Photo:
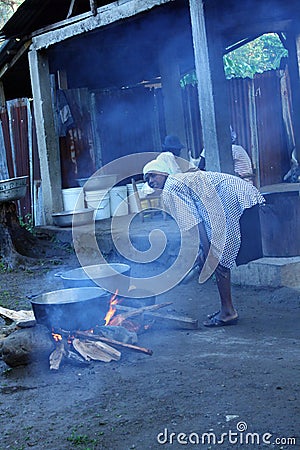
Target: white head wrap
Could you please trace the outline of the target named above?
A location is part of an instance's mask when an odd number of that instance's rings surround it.
[[[155,172],[163,173],[171,175],[174,174],[181,172],[181,171],[175,159],[174,155],[170,152],[163,152],[154,160],[151,161],[145,165],[143,169],[143,173],[144,175],[148,173]]]

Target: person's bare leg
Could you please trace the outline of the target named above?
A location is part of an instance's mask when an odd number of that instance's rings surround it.
[[[219,265],[215,272],[217,285],[220,297],[221,302],[221,306],[220,311],[209,316],[208,315],[208,320],[203,325],[209,326],[213,326],[218,321],[226,322],[231,321],[238,318],[238,314],[233,305],[231,291],[231,277],[230,270],[224,267]]]
[[[231,291],[231,274],[230,269],[227,269],[219,265],[215,272],[217,285],[220,297],[221,302],[221,306],[220,313],[218,318],[225,321],[229,319],[237,318],[237,313],[233,305]]]

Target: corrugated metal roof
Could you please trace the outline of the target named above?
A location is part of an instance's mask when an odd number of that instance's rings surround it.
[[[6,99],[27,96],[31,97],[31,91],[27,53],[22,54],[22,50],[29,40],[33,32],[60,21],[67,19],[71,3],[71,0],[25,0],[9,20],[0,31],[0,38],[4,39],[0,46],[0,76],[1,80],[5,85]],[[70,17],[90,12],[90,0],[75,0],[73,9]],[[111,2],[106,0],[95,0],[97,8]],[[13,64],[15,55],[17,55],[18,59],[17,64]]]
[[[0,31],[0,36],[5,38],[22,37],[30,34],[34,31],[62,20],[66,19],[70,8],[71,0],[25,0],[9,20]],[[90,0],[75,0],[72,16],[91,11],[90,10]],[[110,3],[110,1],[100,0],[96,0],[97,7]]]

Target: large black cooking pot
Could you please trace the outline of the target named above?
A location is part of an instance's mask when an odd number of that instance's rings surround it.
[[[117,289],[120,295],[122,295],[128,291],[130,284],[130,265],[119,263],[112,263],[110,264],[101,264],[82,267],[56,274],[58,276],[62,279],[65,288],[88,287],[100,287],[112,293],[115,293]]]
[[[45,293],[31,300],[32,308],[37,322],[46,326],[50,329],[79,330],[86,330],[98,325],[104,325],[104,318],[109,308],[111,294],[103,289],[95,287],[81,287],[77,288],[64,289]]]

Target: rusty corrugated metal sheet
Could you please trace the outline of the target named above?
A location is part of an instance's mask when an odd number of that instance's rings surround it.
[[[185,123],[186,133],[187,148],[191,153],[193,158],[198,158],[200,155],[204,146],[203,145],[202,127],[201,122],[199,108],[199,102],[198,97],[197,86],[193,84],[187,84],[183,92],[183,103]]]
[[[289,164],[288,149],[284,127],[281,98],[280,75],[280,71],[269,71],[262,74],[257,74],[253,80],[247,79],[233,79],[228,81],[232,124],[237,133],[238,137],[237,142],[245,147],[251,157],[255,167],[258,171],[257,176],[258,185],[261,186],[282,182],[284,175],[288,169]],[[249,113],[252,107],[252,114]]]
[[[252,81],[249,79],[230,79],[228,83],[230,106],[231,121],[231,125],[237,134],[237,139],[236,143],[243,146],[246,149],[252,159],[251,144],[250,119],[249,112],[249,100],[248,95],[249,85]]]
[[[260,175],[260,185],[262,186],[282,182],[284,174],[286,173],[289,162],[288,153],[288,147],[285,136],[282,109],[280,80],[279,71],[270,71],[263,74],[258,74],[254,80],[254,85],[255,93],[258,136]]]
[[[28,99],[15,99],[6,103],[6,108],[2,108],[0,115],[5,149],[6,153],[8,172],[10,178],[27,175],[29,178],[26,196],[18,202],[18,211],[20,216],[24,217],[28,214],[33,214],[34,205],[33,204],[33,191],[34,181],[40,179],[39,161],[38,157],[36,135],[33,117],[32,106]]]
[[[232,79],[227,81],[231,122],[233,128],[237,134],[237,143],[243,146],[251,157],[256,174],[256,186],[262,186],[282,182],[283,177],[289,168],[288,146],[284,124],[281,100],[280,71],[270,71],[258,75],[253,79]],[[188,142],[192,148],[195,141],[201,142],[201,125],[195,123],[195,116],[200,120],[197,92],[197,86],[187,85],[183,91],[186,128],[189,135]]]
[[[29,185],[25,197],[18,202],[19,213],[23,218],[26,215],[31,213],[31,204],[30,173],[29,156],[31,151],[29,147],[28,100],[26,99],[18,99],[7,102],[9,122],[10,142],[11,146],[14,175],[12,176],[22,176],[27,175],[29,178]]]
[[[38,152],[38,148],[36,132],[36,127],[33,108],[33,103],[30,104],[31,108],[32,126],[32,145],[33,165],[33,179],[36,180],[40,180],[41,178],[40,168],[40,164]]]
[[[6,152],[6,156],[8,169],[9,177],[15,177],[14,172],[12,154],[10,139],[9,124],[9,120],[7,110],[6,108],[2,108],[1,111],[0,116],[3,135],[5,148]]]

